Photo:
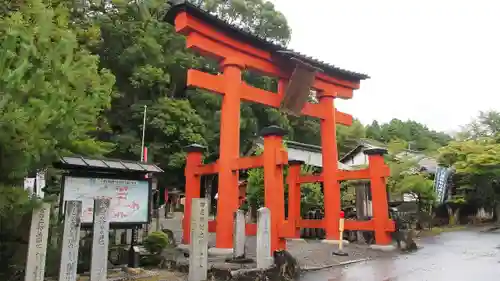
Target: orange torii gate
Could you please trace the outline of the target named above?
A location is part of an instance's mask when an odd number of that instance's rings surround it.
[[[334,98],[350,99],[362,80],[369,76],[340,69],[294,52],[256,37],[232,26],[187,2],[171,6],[165,19],[174,24],[176,31],[186,36],[187,48],[196,50],[199,54],[219,60],[222,73],[218,76],[192,69],[188,71],[187,86],[202,88],[223,96],[220,125],[220,157],[215,163],[202,165],[203,146],[189,145],[185,172],[186,180],[186,199],[183,224],[183,243],[190,244],[191,199],[200,197],[200,176],[208,174],[218,174],[218,200],[216,220],[209,223],[209,230],[216,233],[216,248],[231,250],[233,243],[233,215],[238,207],[238,170],[264,167],[265,204],[271,211],[272,251],[286,248],[284,238],[298,238],[298,229],[305,227],[325,228],[327,241],[339,241],[339,219],[341,206],[339,181],[354,179],[370,179],[373,197],[373,219],[369,221],[347,221],[344,228],[352,230],[375,230],[376,244],[390,244],[389,232],[394,231],[394,224],[389,218],[385,182],[389,171],[383,160],[384,151],[378,150],[368,151],[370,165],[368,169],[353,171],[339,171],[337,165],[336,124],[352,125],[352,116],[335,110]],[[254,102],[277,108],[283,107],[290,111],[320,119],[323,169],[322,175],[300,175],[300,163],[289,163],[287,155],[283,148],[282,141],[285,131],[273,126],[263,129],[264,151],[262,156],[240,157],[240,105],[242,101]],[[307,182],[323,182],[325,218],[320,221],[309,221],[300,219],[300,184]],[[274,93],[253,87],[242,81],[242,73],[246,68],[278,79],[278,91]],[[290,172],[287,180],[289,185],[289,218],[285,221],[283,166],[290,164]],[[320,103],[309,103],[299,92],[309,92],[309,88],[315,89]],[[246,234],[255,234],[255,225],[248,224]]]

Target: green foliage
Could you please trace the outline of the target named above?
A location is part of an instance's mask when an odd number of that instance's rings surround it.
[[[479,207],[491,208],[500,202],[500,186],[498,179],[500,176],[500,167],[499,163],[500,144],[496,139],[489,137],[484,137],[473,139],[453,142],[440,150],[439,160],[442,164],[454,167],[462,191],[460,194],[470,203],[472,203]]]
[[[439,161],[442,165],[453,167],[456,174],[457,183],[459,187],[454,198],[448,202],[454,206],[458,206],[462,205],[466,202],[479,208],[483,207],[488,209],[495,208],[497,220],[500,220],[500,183],[498,179],[500,178],[500,142],[499,135],[500,113],[495,111],[489,111],[487,112],[480,112],[478,117],[469,124],[464,127],[457,141],[451,142],[448,146],[444,147],[439,150]]]
[[[143,242],[143,245],[150,253],[155,254],[160,254],[170,243],[168,236],[163,232],[159,231],[155,231],[155,232],[150,233]]]
[[[436,195],[434,190],[433,181],[429,179],[425,176],[421,174],[413,174],[404,177],[397,185],[397,191],[402,194],[410,194],[419,199],[419,203],[428,204],[433,204],[436,198]]]
[[[487,137],[478,139],[465,141],[456,141],[441,149],[439,160],[444,165],[453,166],[458,174],[467,174],[473,176],[477,176],[500,175],[500,143],[495,139]]]
[[[398,119],[393,119],[388,123],[381,125],[376,121],[366,127],[366,137],[386,143],[388,143],[395,138],[409,143],[409,149],[414,150],[432,152],[445,145],[451,140],[450,136],[444,133],[431,130],[424,125],[417,122],[409,120],[407,121],[402,121]]]
[[[262,0],[232,0],[228,1],[224,0],[190,0],[195,4],[215,14],[228,23],[236,26],[259,37],[264,38],[279,44],[286,45],[290,39],[291,32],[284,15],[275,9],[274,4],[268,1]]]
[[[353,203],[355,202],[356,198],[356,186],[362,183],[360,182],[362,181],[344,181],[342,182],[341,183],[341,204],[342,208],[346,208],[353,207]]]
[[[337,135],[338,149],[339,155],[343,155],[353,149],[359,144],[359,140],[366,137],[366,132],[365,128],[356,118],[351,126],[337,125]]]
[[[413,172],[417,167],[417,163],[414,161],[406,157],[400,158],[396,158],[392,153],[387,155],[386,160],[388,166],[390,170],[390,175],[387,181],[387,187],[390,192],[396,194],[402,194],[400,191],[400,183],[408,176],[413,174]]]
[[[306,183],[301,185],[301,214],[304,215],[311,210],[324,210],[324,195],[321,186],[321,184],[317,183]],[[305,165],[301,165],[301,174],[313,174],[313,167]]]
[[[262,168],[258,168],[256,169],[252,169],[248,171],[247,186],[247,201],[250,206],[254,206],[258,208],[264,206],[264,173]]]
[[[247,186],[247,201],[250,206],[257,208],[265,206],[264,197],[264,173],[262,168],[258,168],[256,169],[252,169],[248,171]],[[305,184],[301,184],[301,213],[304,214],[311,210],[323,209],[324,198],[320,183],[307,183]],[[301,174],[308,174],[312,173],[312,167],[306,165],[302,165],[301,170]],[[288,187],[284,182],[286,195],[287,193]],[[289,169],[285,168],[284,175],[286,175]]]
[[[460,140],[465,140],[476,139],[486,137],[493,137],[497,136],[500,132],[500,112],[491,110],[489,111],[480,111],[478,117],[470,123],[462,127],[462,129],[459,133],[457,138]]]
[[[0,179],[14,181],[24,177],[26,173],[36,167],[41,167],[53,161],[57,155],[71,152],[89,155],[106,153],[110,149],[110,145],[96,140],[89,134],[99,128],[99,114],[109,106],[114,78],[109,72],[98,68],[98,57],[91,54],[80,46],[75,33],[69,27],[69,11],[63,7],[49,8],[40,0],[27,0],[20,6],[18,11],[9,13],[0,19],[0,109],[2,113],[0,117],[0,149],[2,153],[0,157]]]
[[[22,273],[24,271],[25,257],[29,235],[30,216],[33,209],[39,207],[40,201],[30,197],[28,193],[21,187],[0,186],[0,261],[0,280],[20,280],[23,278]]]

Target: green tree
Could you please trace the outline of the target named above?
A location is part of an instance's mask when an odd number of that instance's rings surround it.
[[[51,164],[58,156],[69,154],[101,155],[113,149],[111,144],[95,140],[95,136],[106,123],[101,117],[102,112],[109,107],[113,91],[114,76],[106,70],[99,68],[99,61],[97,56],[91,54],[80,42],[76,30],[71,27],[70,12],[65,6],[40,0],[26,0],[22,1],[2,1],[0,17],[0,117],[0,205],[0,280],[23,280],[22,272],[25,262],[27,229],[29,229],[29,215],[39,201],[29,197],[26,191],[19,187],[27,173]]]
[[[109,132],[100,135],[101,139],[115,143],[117,148],[107,156],[123,159],[139,160],[141,152],[142,125],[144,106],[147,106],[145,144],[148,148],[148,161],[154,161],[166,171],[160,177],[160,186],[174,186],[183,184],[183,169],[185,161],[183,147],[193,143],[205,144],[205,123],[187,98],[190,92],[185,90],[185,76],[187,69],[201,64],[201,60],[191,53],[185,50],[185,41],[183,37],[175,33],[172,26],[162,21],[163,12],[166,8],[164,1],[148,1],[136,2],[114,2],[115,10],[104,9],[97,17],[91,19],[93,24],[99,26],[101,36],[97,44],[90,40],[92,51],[101,57],[101,67],[109,68],[117,78],[115,87],[118,94],[112,101],[112,106],[105,114],[109,124]],[[82,17],[81,27],[87,25],[86,18]]]
[[[366,137],[365,127],[361,124],[359,120],[355,119],[354,118],[352,126],[337,125],[337,143],[339,155],[343,155],[350,151],[359,145],[359,140]]]
[[[286,45],[290,39],[291,32],[286,19],[282,13],[276,10],[274,4],[268,1],[262,0],[192,0],[191,2],[216,15],[220,18],[228,23],[257,36],[279,44]]]
[[[399,139],[405,141],[410,144],[410,149],[420,151],[433,152],[445,145],[451,140],[450,136],[444,133],[431,130],[424,125],[415,121],[407,120],[409,121],[402,121],[398,119],[393,119],[388,123],[380,125],[376,121],[366,127],[366,137],[386,143],[388,143],[394,139]]]
[[[390,170],[390,175],[387,182],[388,189],[393,195],[400,196],[408,194],[414,197],[419,205],[419,210],[421,210],[428,206],[433,204],[435,200],[435,194],[433,182],[426,174],[420,172],[417,160],[413,157],[402,154],[407,148],[407,142],[399,139],[393,139],[388,145],[389,154],[385,157]]]
[[[34,169],[49,164],[59,155],[67,153],[78,153],[88,155],[106,153],[112,146],[96,140],[92,135],[104,124],[99,115],[110,105],[114,77],[107,70],[98,68],[98,57],[92,55],[79,44],[76,34],[69,26],[69,11],[61,6],[54,8],[46,7],[42,0],[26,0],[19,10],[11,12],[0,19],[0,106],[2,113],[0,117],[0,151],[0,180],[17,182]]]
[[[458,178],[458,183],[461,189],[469,192],[463,193],[463,197],[467,202],[476,206],[477,208],[482,207],[490,209],[494,208],[497,219],[500,223],[500,184],[498,179],[500,178],[500,139],[489,137],[482,137],[469,140],[452,142],[447,146],[440,149],[439,161],[444,165],[453,167]]]
[[[258,168],[256,169],[252,169],[248,172],[247,185],[247,203],[255,209],[265,206],[264,196],[265,198],[264,185],[264,173],[262,168]],[[311,210],[323,209],[324,198],[321,186],[319,183],[307,183],[305,184],[301,184],[301,213],[304,214]],[[309,174],[313,173],[314,169],[312,166],[302,165],[301,168],[301,174]],[[288,186],[285,181],[284,185],[285,189],[285,193],[284,195],[287,202],[288,200]],[[289,171],[286,167],[284,173],[284,179]],[[256,153],[258,154],[262,153],[262,149]]]
[[[500,112],[491,110],[492,111],[480,111],[480,112],[477,118],[468,124],[462,127],[462,129],[458,135],[458,139],[464,140],[471,139],[475,139],[483,137],[490,137],[497,136],[500,132]]]
[[[110,69],[117,78],[115,88],[119,94],[113,99],[111,108],[106,114],[110,129],[108,133],[100,134],[100,138],[117,144],[117,148],[109,156],[126,159],[139,159],[140,152],[143,105],[148,105],[148,117],[146,121],[146,138],[145,143],[149,148],[149,159],[157,163],[170,174],[161,179],[160,185],[182,185],[184,165],[182,147],[195,142],[208,145],[207,161],[215,161],[219,151],[219,133],[220,97],[198,89],[186,90],[186,71],[190,68],[199,68],[211,73],[219,72],[217,65],[186,50],[184,37],[176,33],[171,25],[163,21],[164,13],[168,8],[165,1],[154,0],[148,1],[115,1],[107,6],[100,1],[92,1],[91,6],[83,6],[82,13],[75,15],[74,22],[78,23],[75,27],[81,35],[81,40],[86,43],[93,52],[101,57],[101,67]],[[289,31],[280,33],[280,29],[288,30],[285,19],[279,24],[280,19],[275,17],[278,13],[273,6],[258,1],[248,2],[243,8],[240,1],[199,1],[195,2],[231,23],[244,25],[268,39],[284,42]],[[243,104],[241,114],[241,149],[244,154],[250,151],[260,129],[271,124],[286,125],[289,120],[276,110],[253,104]],[[271,89],[274,85],[272,80],[245,72],[245,80],[260,88]],[[101,36],[95,37],[93,33],[87,31],[86,26],[99,26]],[[159,116],[173,119],[167,120]]]

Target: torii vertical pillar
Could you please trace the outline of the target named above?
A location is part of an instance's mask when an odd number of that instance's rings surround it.
[[[182,244],[190,244],[191,211],[192,201],[193,198],[199,198],[200,196],[201,179],[200,175],[196,175],[194,170],[200,165],[202,164],[203,151],[207,150],[205,147],[197,144],[193,144],[186,147],[184,149],[187,153],[185,172],[186,183],[185,188],[185,195],[184,216],[182,222],[183,229]]]
[[[340,186],[338,179],[338,157],[336,137],[336,125],[334,101],[335,93],[322,92],[319,101],[324,114],[324,118],[320,120],[322,155],[322,166],[325,217],[324,218],[324,226],[326,234],[325,242],[335,242],[340,239],[339,235],[339,219],[341,207]]]
[[[363,151],[368,157],[370,180],[370,185],[372,196],[372,204],[373,220],[375,236],[375,241],[377,245],[389,245],[392,241],[390,234],[387,230],[388,226],[391,222],[389,218],[389,213],[386,184],[385,179],[387,175],[384,171],[387,167],[384,162],[383,154],[387,154],[387,150],[382,148],[378,148],[374,149],[368,149]]]
[[[305,162],[297,160],[293,160],[288,162],[289,163],[287,179],[288,187],[288,224],[291,229],[288,229],[290,237],[296,238],[300,238],[300,224],[299,224],[301,217],[300,209],[301,207],[301,193],[300,188],[301,186],[299,180],[301,170],[301,166]]]
[[[239,192],[238,188],[239,172],[234,166],[235,161],[239,158],[240,134],[240,98],[242,82],[242,71],[245,65],[242,61],[235,58],[226,58],[221,64],[223,70],[224,92],[222,103],[220,125],[220,156],[218,162],[218,193],[219,195],[217,205],[216,248],[221,249],[227,249],[228,254],[232,251],[233,241],[233,215],[238,207],[238,196]]]
[[[286,249],[286,241],[280,237],[280,231],[285,219],[284,200],[283,166],[279,164],[278,157],[282,157],[283,143],[283,137],[286,133],[285,130],[276,126],[265,127],[261,132],[261,135],[264,139],[263,165],[264,171],[264,185],[265,195],[264,201],[266,207],[269,208],[271,215],[271,251],[281,250]]]

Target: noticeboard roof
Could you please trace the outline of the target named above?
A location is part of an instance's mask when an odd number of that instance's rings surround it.
[[[54,162],[54,167],[61,169],[85,169],[112,170],[126,172],[158,173],[164,172],[163,170],[157,166],[153,164],[136,161],[120,160],[112,159],[100,159],[78,156],[69,156],[67,157],[61,157],[55,164]]]

